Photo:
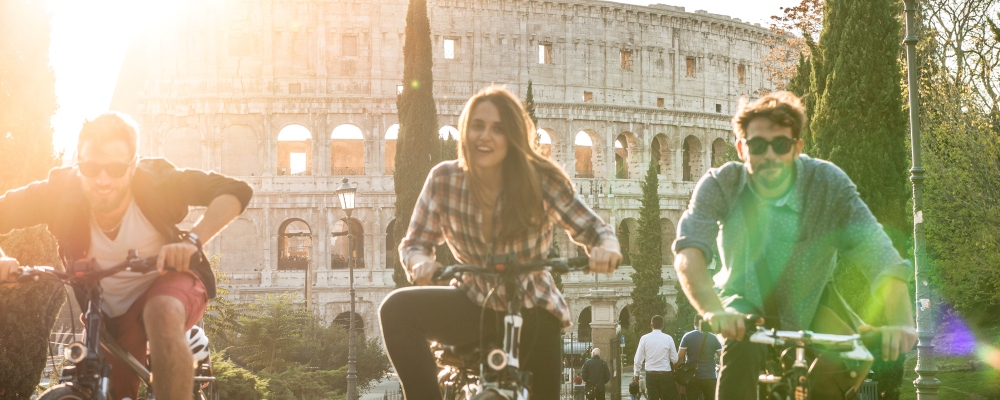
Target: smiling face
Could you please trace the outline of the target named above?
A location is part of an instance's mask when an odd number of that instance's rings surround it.
[[[85,195],[89,201],[94,212],[99,214],[110,212],[119,208],[124,203],[130,200],[130,182],[135,170],[133,159],[134,155],[125,141],[116,140],[104,142],[85,142],[80,145],[78,157],[80,166],[77,171],[81,176]],[[124,164],[128,166],[122,175],[116,177],[112,171]],[[84,169],[88,170],[87,174],[82,173]],[[97,170],[95,175],[90,170]]]
[[[475,168],[482,172],[498,172],[507,156],[509,146],[505,127],[501,121],[499,109],[489,100],[478,102],[469,115],[466,147],[468,151],[468,158],[471,163],[471,167]]]
[[[794,140],[791,150],[784,154],[777,154],[772,146],[768,146],[763,154],[752,154],[746,141],[759,138],[770,141],[782,136],[790,139],[794,139],[791,127],[783,126],[773,123],[769,118],[759,117],[750,121],[745,130],[746,135],[745,140],[739,140],[737,144],[737,151],[741,160],[746,164],[749,173],[754,183],[766,189],[775,190],[790,184],[795,161],[801,153],[803,142],[799,140]]]

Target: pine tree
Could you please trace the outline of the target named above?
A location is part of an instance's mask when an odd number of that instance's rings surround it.
[[[51,118],[57,107],[55,93],[55,76],[48,59],[50,23],[44,2],[21,0],[0,1],[0,193],[45,177],[47,171],[55,165],[56,159],[53,154]],[[0,288],[0,383],[0,398],[28,398],[33,394],[47,360],[49,334],[64,301],[61,284],[49,281]],[[59,266],[55,240],[42,226],[15,231],[0,237],[0,248],[24,265],[42,265]]]
[[[633,326],[633,330],[640,335],[649,331],[649,322],[654,315],[664,315],[666,308],[665,299],[658,293],[663,285],[662,272],[660,209],[658,190],[657,165],[651,162],[642,186],[643,194],[637,232],[637,247],[632,256],[632,264],[634,271],[631,275],[634,287],[631,293],[632,303],[629,309],[636,322]]]
[[[537,127],[538,122],[537,118],[535,114],[536,107],[533,98],[532,80],[529,80],[527,87],[525,100],[524,101],[524,106],[530,117],[533,123]],[[535,136],[535,144],[537,148],[540,144],[540,136],[536,131]]]
[[[901,27],[897,17],[899,5],[893,0],[850,1],[844,0],[828,0],[826,5],[822,31],[817,51],[813,53],[812,83],[811,92],[817,100],[810,127],[809,148],[813,155],[831,161],[843,169],[856,185],[861,197],[892,239],[898,249],[904,249],[911,226],[906,213],[908,197],[907,117],[903,107],[899,59]],[[867,283],[855,266],[841,259],[834,278],[838,288],[853,308],[871,323],[880,324],[883,317],[881,307],[869,307],[874,303]],[[879,361],[873,367],[885,398],[898,398],[902,363],[883,363]]]
[[[400,127],[395,164],[394,178],[396,199],[395,212],[396,220],[395,229],[397,238],[404,238],[417,199],[435,158],[440,152],[436,106],[433,98],[432,59],[433,51],[431,42],[426,0],[411,0],[408,7],[403,50],[404,58],[403,90],[397,99],[397,105]],[[398,259],[394,266],[393,279],[398,287],[409,285]]]

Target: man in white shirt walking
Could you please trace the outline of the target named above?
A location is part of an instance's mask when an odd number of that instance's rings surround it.
[[[673,338],[669,335],[662,332],[664,322],[662,316],[657,315],[652,317],[650,325],[653,331],[641,337],[636,352],[634,362],[634,372],[636,376],[641,376],[641,371],[645,366],[646,374],[646,384],[649,400],[676,400],[679,396],[672,374],[673,366],[678,360],[678,355]]]

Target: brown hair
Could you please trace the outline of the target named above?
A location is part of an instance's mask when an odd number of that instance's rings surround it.
[[[759,117],[765,118],[777,125],[791,128],[793,138],[800,139],[806,120],[804,108],[799,97],[788,91],[779,91],[770,93],[754,101],[748,103],[745,98],[740,100],[740,108],[732,120],[733,132],[737,139],[742,139],[746,137],[746,128],[752,120]]]
[[[79,135],[77,153],[81,150],[84,143],[90,142],[103,143],[114,141],[122,141],[126,143],[132,155],[136,154],[138,139],[138,124],[127,115],[119,112],[112,111],[100,115],[90,120],[85,121]]]
[[[467,135],[473,109],[482,102],[488,101],[497,107],[508,145],[508,152],[502,163],[503,173],[502,189],[500,193],[502,229],[497,239],[508,240],[523,235],[526,231],[543,226],[546,217],[542,197],[540,179],[542,175],[557,182],[572,192],[572,182],[563,169],[549,159],[543,156],[533,143],[536,132],[536,128],[520,101],[509,91],[501,87],[489,86],[480,91],[467,102],[460,116],[459,125],[460,136],[459,155],[460,165],[469,176],[469,182],[475,201],[481,205],[490,203],[477,170],[471,167],[471,145]]]

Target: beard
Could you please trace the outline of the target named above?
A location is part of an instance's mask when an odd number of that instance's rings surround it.
[[[107,213],[116,210],[125,200],[128,194],[128,189],[120,188],[115,190],[108,196],[101,196],[91,191],[87,191],[86,196],[90,203],[92,212],[96,214]]]
[[[756,182],[765,188],[770,189],[776,189],[786,182],[791,176],[791,166],[778,161],[765,161],[754,167],[755,176],[754,177]],[[768,177],[762,172],[773,169],[779,171],[775,177]]]

